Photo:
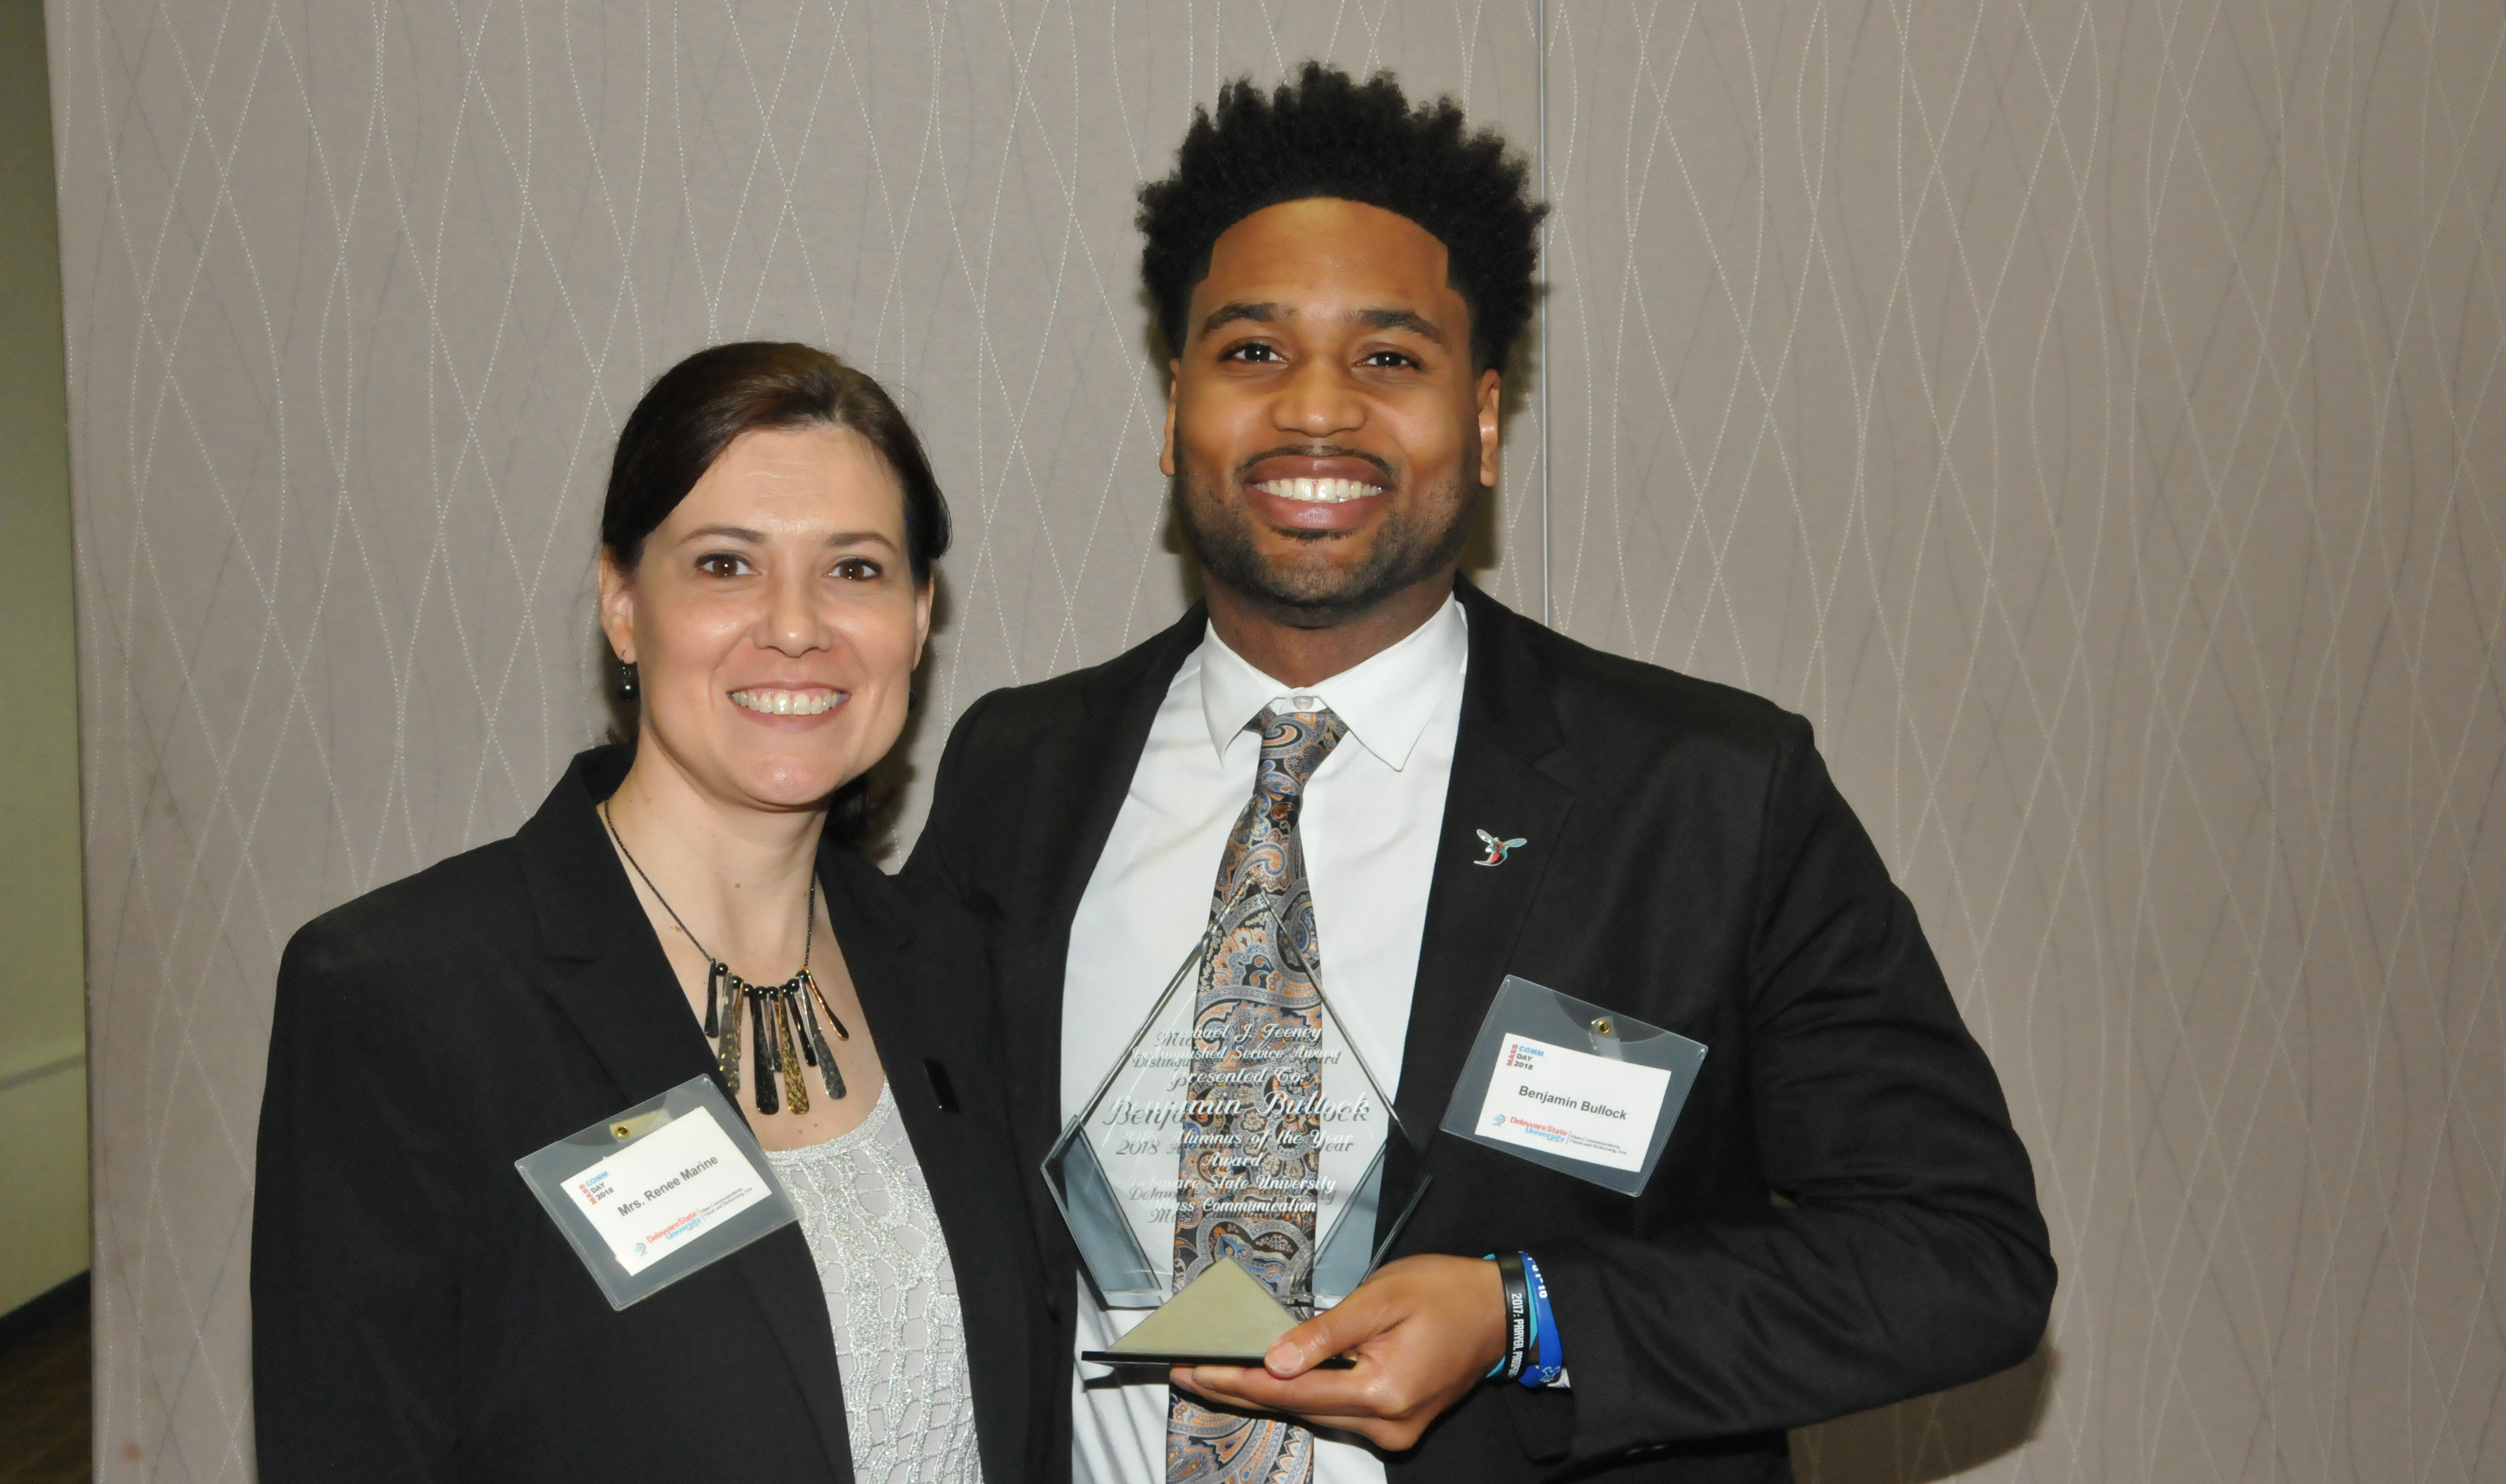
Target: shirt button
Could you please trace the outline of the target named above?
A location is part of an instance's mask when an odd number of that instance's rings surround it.
[[[1323,703],[1319,697],[1309,694],[1300,694],[1290,697],[1290,703],[1293,709],[1300,712],[1313,712],[1323,709]]]

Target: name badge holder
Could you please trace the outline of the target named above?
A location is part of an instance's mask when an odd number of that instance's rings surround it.
[[[1444,1132],[1629,1195],[1639,1195],[1650,1181],[1708,1049],[1700,1042],[1510,974],[1485,1018],[1440,1126]]]
[[[624,1309],[798,1219],[798,1213],[745,1121],[724,1097],[711,1076],[702,1074],[516,1161],[517,1169],[616,1311]]]

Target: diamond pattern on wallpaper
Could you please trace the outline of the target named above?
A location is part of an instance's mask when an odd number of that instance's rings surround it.
[[[1357,68],[1388,64],[1528,132],[1538,76],[1529,9],[1383,4],[739,3],[702,5],[170,3],[56,7],[52,17],[73,380],[97,1113],[100,1473],[107,1478],[233,1479],[250,1475],[247,1272],[253,1133],[275,962],[297,925],[353,895],[512,829],[603,724],[590,593],[594,519],[610,439],[646,380],[683,353],[724,338],[787,336],[828,344],[889,381],[922,427],[958,521],[914,760],[927,770],[954,715],[983,690],[1104,658],[1169,622],[1185,604],[1154,464],[1163,390],[1137,289],[1130,194],[1219,79],[1321,53]],[[1525,601],[1510,547],[1538,535],[1537,500],[1509,498],[1493,540],[1496,590]]]
[[[1755,688],[1804,711],[1921,911],[2032,1149],[2065,1278],[2045,1353],[2011,1377],[1805,1434],[1796,1454],[1812,1478],[2494,1479],[2506,1343],[2492,1276],[2506,1228],[2505,883],[2498,629],[2506,618],[2506,18],[2493,6],[2189,3],[2148,6],[1563,5],[1553,10],[1551,136],[1559,214],[1552,246],[1557,621],[1588,641]]]
[[[1135,283],[1129,194],[1222,78],[1319,54],[1445,88],[1530,146],[1545,69],[1554,226],[1545,335],[1555,471],[1544,527],[1537,394],[1517,413],[1486,581],[1589,642],[1754,688],[1804,711],[1918,906],[2033,1150],[2065,1281],[2045,1352],[2007,1377],[1799,1434],[1794,1456],[1809,1479],[2466,1480],[2496,1476],[2506,1338],[2493,1287],[2506,1147],[2498,638],[2506,614],[2506,21],[2493,5],[2266,0],[2101,6],[1758,3],[1078,3],[342,4],[112,0],[51,12],[74,414],[98,1174],[99,1473],[119,1480],[249,1477],[246,1273],[252,1134],[276,953],[310,914],[517,824],[600,717],[588,559],[607,442],[645,379],[689,348],[745,335],[820,340],[891,381],[928,437],[959,521],[913,760],[926,771],[952,717],[984,689],[1099,660],[1166,622],[1186,598],[1152,469],[1161,391]]]

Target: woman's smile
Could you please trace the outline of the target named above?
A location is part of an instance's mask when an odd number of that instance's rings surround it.
[[[829,688],[749,688],[730,692],[729,698],[734,705],[755,713],[780,718],[814,718],[834,712],[849,698],[849,692]]]

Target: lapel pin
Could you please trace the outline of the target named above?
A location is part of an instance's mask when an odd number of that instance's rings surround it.
[[[1524,838],[1500,839],[1489,831],[1482,829],[1475,831],[1487,850],[1487,857],[1472,864],[1482,866],[1494,866],[1505,863],[1511,851],[1528,843]]]

